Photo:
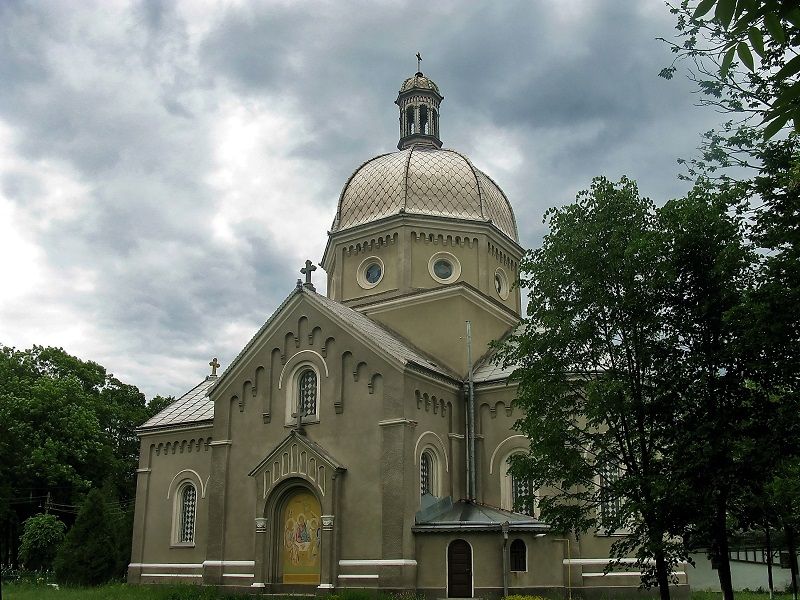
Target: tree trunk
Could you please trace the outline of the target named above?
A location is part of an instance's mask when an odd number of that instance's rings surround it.
[[[792,585],[792,589],[794,600],[798,600],[798,574],[797,551],[794,528],[787,524],[785,527],[786,539],[789,555]]]
[[[669,579],[669,573],[666,560],[663,552],[658,551],[655,553],[656,571],[656,575],[658,583],[661,600],[670,600]]]
[[[717,561],[717,568],[720,585],[724,600],[734,600],[733,590],[730,566],[730,561],[726,519],[727,515],[726,506],[726,502],[722,499],[717,501],[714,519],[713,532],[713,549],[715,557]]]
[[[768,576],[769,596],[770,600],[773,600],[774,590],[773,572],[772,555],[772,548],[769,523],[766,523],[765,526],[767,561]]]

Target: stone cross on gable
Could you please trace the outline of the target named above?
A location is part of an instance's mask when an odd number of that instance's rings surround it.
[[[316,270],[317,267],[313,265],[312,261],[306,259],[305,263],[305,267],[300,269],[301,274],[304,274],[306,279],[304,285],[312,290],[315,290],[311,280],[312,272]]]
[[[211,362],[209,362],[209,367],[210,365],[212,369],[211,376],[216,378],[217,374],[217,370],[220,366],[220,363],[219,363],[217,358],[215,356]]]

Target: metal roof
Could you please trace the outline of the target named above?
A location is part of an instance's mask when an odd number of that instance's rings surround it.
[[[469,159],[453,150],[416,145],[397,152],[381,155],[366,162],[353,173],[342,191],[331,231],[340,231],[400,213],[446,217],[491,223],[512,240],[518,242],[517,226],[512,208],[505,195],[491,178],[473,166]]]
[[[214,406],[209,397],[210,392],[218,380],[217,377],[207,376],[203,381],[155,415],[138,428],[139,430],[152,429],[195,423],[212,420],[214,415]]]
[[[411,529],[416,532],[461,532],[469,530],[480,531],[501,531],[503,523],[508,522],[510,531],[536,531],[544,533],[551,529],[548,525],[530,516],[483,504],[462,500],[455,502],[447,496],[425,510],[417,513],[415,525]]]
[[[460,382],[462,378],[445,367],[436,363],[409,343],[363,314],[338,302],[306,289],[309,298],[314,302],[321,305],[354,329],[363,334],[372,342],[406,365],[412,364],[437,373]]]

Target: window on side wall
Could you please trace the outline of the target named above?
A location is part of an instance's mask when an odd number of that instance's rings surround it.
[[[419,466],[420,488],[420,496],[429,495],[438,496],[438,461],[436,456],[432,450],[430,448],[423,450],[420,456]]]
[[[523,572],[527,571],[526,546],[523,540],[519,539],[516,539],[512,541],[510,548],[510,571]]]
[[[177,527],[175,539],[177,544],[186,545],[193,545],[195,541],[196,509],[197,509],[197,490],[194,484],[189,481],[181,485],[176,495],[177,507],[177,516],[176,523]]]

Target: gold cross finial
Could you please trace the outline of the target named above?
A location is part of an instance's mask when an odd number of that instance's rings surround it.
[[[210,365],[212,369],[211,376],[216,378],[217,374],[217,368],[221,367],[219,362],[217,358],[215,356],[212,361],[209,362],[209,367]]]
[[[305,282],[305,286],[310,287],[313,289],[313,285],[311,281],[311,276],[313,271],[315,271],[317,267],[313,265],[312,261],[306,259],[305,263],[305,267],[300,269],[301,274],[304,274],[306,279]]]

